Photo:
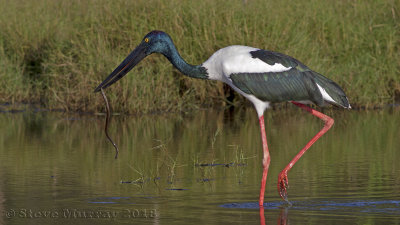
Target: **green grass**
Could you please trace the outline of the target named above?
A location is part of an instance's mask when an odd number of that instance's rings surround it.
[[[85,1],[18,0],[12,1],[0,0],[0,102],[18,102],[39,103],[46,108],[61,108],[73,111],[103,111],[105,105],[99,93],[93,93],[93,89],[120,63],[148,32],[155,29],[162,30],[170,34],[182,56],[191,64],[200,64],[219,48],[234,44],[247,45],[281,52],[295,57],[310,67],[339,83],[345,90],[352,104],[369,107],[400,101],[400,1],[347,0],[331,1],[267,1],[257,0],[224,2],[211,0],[195,1],[118,0],[114,1],[99,0]],[[130,74],[107,90],[114,111],[134,113],[141,112],[190,110],[205,106],[225,105],[231,90],[218,82],[191,79],[181,75],[161,55],[152,55],[139,64]],[[246,101],[238,95],[233,102],[238,103]]]

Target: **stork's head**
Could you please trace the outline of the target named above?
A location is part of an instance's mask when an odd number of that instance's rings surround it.
[[[169,35],[164,32],[154,30],[156,31],[152,31],[145,36],[142,41],[124,60],[95,90],[95,92],[99,92],[101,88],[105,88],[111,85],[120,79],[124,76],[145,57],[153,53],[161,53],[168,57],[170,53],[171,49],[174,45]]]
[[[162,31],[160,31],[154,30],[156,31],[152,31],[145,36],[142,41],[147,48],[146,54],[148,55],[154,53],[161,53],[165,55],[169,53],[170,47],[173,46],[173,42],[168,34]]]

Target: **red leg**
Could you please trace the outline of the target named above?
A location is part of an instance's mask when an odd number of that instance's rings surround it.
[[[265,225],[266,224],[265,221],[264,211],[264,207],[260,207],[259,209],[260,215],[260,225]]]
[[[281,208],[281,212],[277,222],[278,225],[287,225],[288,223],[288,208]]]
[[[266,135],[265,131],[264,118],[262,115],[259,119],[261,134],[262,141],[263,145],[263,173],[261,183],[260,193],[259,202],[259,206],[262,207],[263,207],[264,195],[265,191],[265,187],[268,171],[268,170],[270,163],[270,155],[268,149]]]
[[[278,177],[278,191],[283,200],[287,201],[288,203],[287,195],[288,181],[287,174],[288,172],[293,166],[303,155],[310,147],[315,141],[316,141],[325,133],[330,129],[334,122],[334,120],[330,117],[307,106],[303,104],[296,102],[292,101],[293,104],[305,110],[315,116],[316,116],[321,119],[325,122],[324,126],[306,145],[290,162],[281,172]]]

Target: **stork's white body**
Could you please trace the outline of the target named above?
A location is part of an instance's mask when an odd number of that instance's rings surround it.
[[[281,72],[290,70],[293,67],[285,67],[284,65],[277,63],[270,65],[259,59],[251,56],[250,52],[259,50],[261,49],[245,46],[237,45],[233,45],[221,49],[217,51],[206,61],[201,65],[206,68],[208,73],[209,79],[221,81],[227,84],[254,104],[259,118],[269,106],[270,102],[261,100],[254,96],[255,95],[245,93],[235,86],[230,77],[231,74],[244,73],[258,73]],[[331,102],[335,102],[323,88],[318,85],[318,87],[324,99]],[[305,100],[300,102],[306,104],[313,103],[310,101]]]

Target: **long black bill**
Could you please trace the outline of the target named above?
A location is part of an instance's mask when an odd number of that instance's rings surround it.
[[[94,92],[98,92],[102,88],[104,89],[111,85],[120,79],[124,76],[136,65],[144,58],[146,57],[146,53],[145,52],[146,48],[142,45],[140,45],[134,49],[123,61],[99,86],[94,90]]]

